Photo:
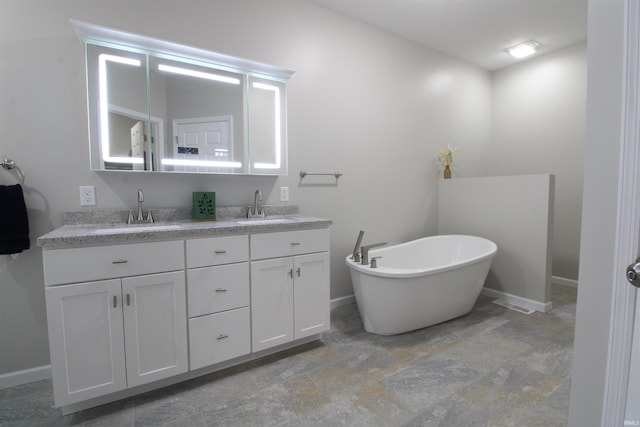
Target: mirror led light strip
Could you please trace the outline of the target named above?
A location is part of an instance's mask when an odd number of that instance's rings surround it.
[[[110,139],[109,130],[109,117],[107,77],[107,62],[114,62],[126,65],[141,67],[141,61],[136,59],[129,58],[106,54],[99,54],[99,89],[100,139],[103,161],[108,162],[128,164],[144,164],[144,158],[140,157],[127,157],[111,156],[109,144]]]
[[[238,162],[222,161],[194,160],[188,159],[163,159],[161,163],[165,165],[180,166],[188,166],[211,167],[219,167],[238,168],[242,167],[242,163]]]
[[[159,70],[176,74],[199,78],[232,84],[239,85],[241,81],[238,79],[220,75],[193,70],[179,67],[171,66],[163,64],[159,64],[158,67]]]
[[[275,126],[275,133],[274,137],[275,141],[275,163],[254,163],[254,168],[259,169],[279,169],[281,166],[281,120],[280,97],[280,89],[276,86],[266,84],[257,82],[253,82],[253,88],[266,90],[274,92]]]

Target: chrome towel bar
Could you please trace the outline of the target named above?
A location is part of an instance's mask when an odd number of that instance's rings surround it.
[[[324,176],[334,176],[336,180],[340,178],[343,174],[339,172],[329,173],[309,173],[301,170],[299,174],[301,179],[306,177],[307,176],[311,175]]]
[[[7,170],[16,169],[20,176],[19,180],[21,185],[24,184],[25,180],[25,175],[23,171],[19,168],[13,160],[6,158],[2,160],[0,160],[0,166]]]

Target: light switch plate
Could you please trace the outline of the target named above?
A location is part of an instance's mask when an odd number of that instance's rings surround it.
[[[96,199],[95,186],[79,186],[80,200],[80,206],[96,206]]]
[[[280,201],[289,201],[289,188],[287,187],[280,187]]]

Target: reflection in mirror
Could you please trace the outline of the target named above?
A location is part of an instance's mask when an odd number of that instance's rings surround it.
[[[165,117],[166,134],[172,137],[160,144],[158,170],[164,171],[224,173],[244,172],[245,141],[243,123],[245,75],[190,63],[172,61],[164,58],[151,57],[149,66],[151,87],[150,106],[152,115],[160,115]]]
[[[169,172],[279,175],[287,173],[286,106],[286,82],[293,71],[147,37],[123,32],[76,21],[71,22],[86,46],[88,102],[91,161],[91,170],[119,170]]]

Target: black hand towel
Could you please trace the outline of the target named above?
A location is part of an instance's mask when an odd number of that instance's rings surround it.
[[[21,185],[17,184],[9,186],[0,186],[0,254],[10,254],[19,253],[30,247],[28,217],[22,189]]]

